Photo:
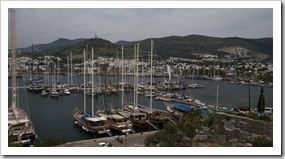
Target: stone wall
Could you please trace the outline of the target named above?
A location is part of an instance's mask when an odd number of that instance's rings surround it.
[[[256,138],[259,137],[273,138],[273,123],[271,122],[267,122],[259,120],[255,120],[250,118],[238,116],[235,115],[218,112],[217,111],[214,121],[213,120],[212,130],[210,133],[210,138],[213,142],[218,144],[222,146],[241,146],[246,145],[246,146],[250,145],[247,142],[251,141]]]

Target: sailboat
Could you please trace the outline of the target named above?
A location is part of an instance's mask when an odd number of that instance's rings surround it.
[[[9,137],[16,138],[14,139],[17,140],[12,142],[21,145],[28,144],[32,142],[32,140],[35,136],[35,129],[31,120],[28,114],[22,109],[18,107],[17,106],[17,96],[16,69],[16,45],[15,24],[15,10],[11,9],[11,18],[12,22],[11,24],[12,30],[11,28],[12,34],[11,32],[12,38],[12,89],[12,103],[11,107],[8,108],[8,133]]]
[[[215,69],[216,71],[215,63],[214,65],[214,77],[213,75],[212,80],[222,80],[223,78],[219,75],[216,76],[215,73]],[[219,73],[218,72],[218,74],[219,74]]]
[[[31,84],[30,85],[28,88],[29,91],[37,93],[41,92],[44,88],[42,88],[44,87],[39,84],[42,82],[43,82],[43,78],[39,78],[37,74],[37,68],[36,71],[36,78],[32,78],[31,73],[32,68],[30,64],[30,79],[28,79],[27,84]]]
[[[133,103],[129,103],[124,105],[124,110],[128,111],[130,112],[129,117],[133,125],[140,128],[147,128],[149,127],[149,123],[147,119],[147,114],[142,112],[139,112],[138,98],[138,68],[139,46],[139,42],[136,49],[136,44],[134,47],[134,62],[136,67],[134,67],[134,101]]]
[[[33,62],[32,58],[28,61],[30,61],[29,70],[30,70],[29,75],[30,73],[30,78],[28,79],[27,84],[32,84],[36,85],[34,84],[38,85],[44,81],[44,78],[42,77],[38,77],[38,73],[37,72],[38,68],[38,64],[36,64],[36,75],[34,78],[34,70],[33,73],[33,77],[32,75],[32,71],[34,67],[34,63],[32,66],[32,60]],[[32,55],[33,53],[33,43],[32,45]]]
[[[155,123],[158,124],[162,124],[167,123],[170,119],[171,118],[163,114],[163,112],[159,110],[154,110],[152,107],[152,100],[153,100],[151,96],[150,98],[150,105],[149,109],[140,109],[141,112],[147,113],[147,117],[149,124],[153,125],[151,124]],[[151,40],[151,59],[150,63],[151,67],[150,72],[150,92],[152,92],[153,87],[152,82],[153,84],[153,70],[152,66],[153,52],[153,40]]]
[[[89,114],[86,110],[86,94],[85,75],[85,48],[84,51],[84,91],[83,89],[84,95],[84,109],[82,113],[78,108],[75,108],[74,112],[72,114],[76,124],[78,124],[84,130],[88,132],[98,133],[99,134],[103,134],[107,133],[110,137],[111,135],[110,124],[106,117],[102,116],[100,117],[95,115],[94,112],[94,99],[92,94],[92,112],[90,113]],[[92,89],[94,88],[93,85],[93,66],[94,64],[92,63]],[[92,60],[93,62],[93,49],[92,47]]]
[[[212,106],[214,105],[210,105],[206,106],[208,107],[210,111],[215,112],[228,112],[229,110],[225,107],[219,106],[219,97],[217,96],[221,95],[219,93],[219,85],[217,85],[216,88],[216,105]]]
[[[105,115],[110,122],[112,130],[113,129],[119,131],[123,133],[134,132],[132,123],[129,117],[130,117],[131,113],[126,111],[125,112],[123,108],[124,102],[124,86],[123,82],[124,78],[123,74],[124,70],[123,63],[123,45],[122,47],[122,90],[121,88],[122,94],[122,109],[115,108],[111,108],[111,115]],[[101,115],[103,114],[101,111]]]
[[[55,71],[54,72],[52,83],[52,87],[49,93],[50,97],[57,97],[55,98],[59,97],[60,94],[57,90],[56,86]]]

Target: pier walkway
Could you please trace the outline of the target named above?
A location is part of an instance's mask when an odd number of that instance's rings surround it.
[[[144,141],[146,137],[153,134],[157,132],[158,131],[150,131],[148,132],[139,133],[124,135],[119,135],[118,138],[116,136],[101,138],[97,138],[85,140],[70,142],[60,146],[61,147],[103,147],[98,143],[108,143],[112,144],[113,147],[145,147]]]

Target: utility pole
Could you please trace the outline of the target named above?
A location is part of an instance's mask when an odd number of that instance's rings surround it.
[[[248,105],[249,109],[248,107],[249,111],[249,116],[251,114],[251,110],[250,101],[250,88],[251,78],[249,81],[249,107]]]

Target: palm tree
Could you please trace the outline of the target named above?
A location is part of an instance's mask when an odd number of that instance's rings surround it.
[[[199,110],[191,109],[184,113],[182,118],[181,119],[177,124],[179,129],[188,137],[192,139],[196,134],[196,130],[199,130],[201,128],[202,122],[202,118],[201,114]]]

